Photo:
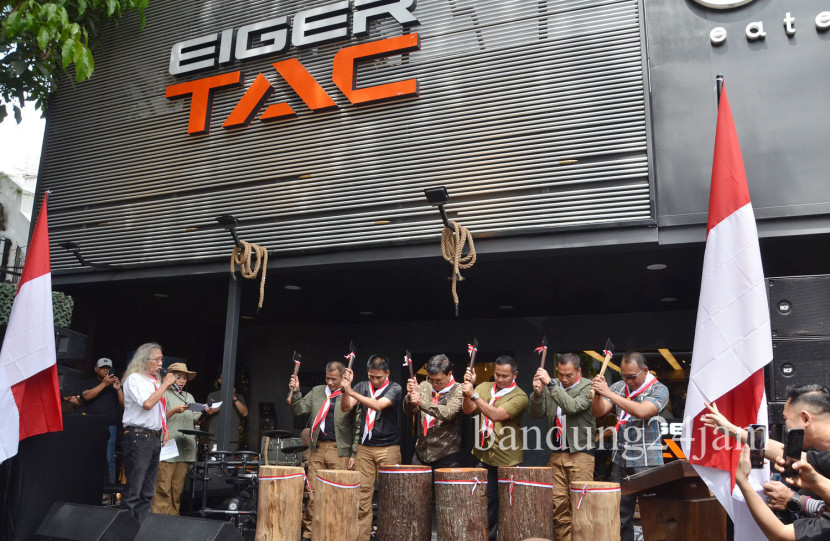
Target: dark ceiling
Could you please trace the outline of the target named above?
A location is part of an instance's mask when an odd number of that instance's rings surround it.
[[[503,253],[480,256],[475,267],[462,273],[466,279],[459,284],[461,319],[696,310],[704,248],[704,244],[666,246],[583,248],[552,255],[546,254],[517,256]],[[381,262],[327,267],[319,270],[280,269],[273,259],[267,274],[264,308],[256,314],[260,281],[243,280],[242,325],[300,325],[378,321],[415,321],[453,318],[450,282],[451,267],[438,256],[431,259]],[[227,274],[221,276],[113,282],[55,287],[75,296],[79,310],[89,312],[108,312],[115,307],[141,306],[174,316],[200,321],[224,323],[228,288]],[[826,249],[830,236],[819,236],[763,239],[762,254],[766,276],[821,274],[830,272],[830,258]],[[667,265],[664,270],[647,270],[651,264]],[[286,285],[299,286],[300,290],[287,290]]]

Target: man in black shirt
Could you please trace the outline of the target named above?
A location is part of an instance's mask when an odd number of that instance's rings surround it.
[[[109,437],[107,447],[108,483],[115,483],[115,447],[117,430],[124,404],[124,396],[120,381],[112,372],[113,365],[110,358],[101,358],[96,362],[95,369],[96,378],[86,379],[82,385],[81,398],[85,406],[87,414],[104,416],[108,419],[109,431]]]
[[[349,411],[359,404],[361,409],[358,416],[362,422],[356,459],[358,471],[360,475],[360,501],[358,521],[359,529],[358,541],[369,541],[372,528],[372,501],[378,466],[382,464],[401,464],[401,458],[398,413],[403,395],[401,386],[389,380],[389,360],[380,355],[371,355],[367,367],[369,381],[363,381],[351,388],[354,375],[352,370],[346,369],[342,381],[343,396],[341,400],[341,407],[344,412]]]

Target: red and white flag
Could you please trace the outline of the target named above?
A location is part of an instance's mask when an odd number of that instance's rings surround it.
[[[690,462],[730,515],[735,525],[735,541],[764,539],[751,516],[740,492],[735,485],[735,477],[741,446],[737,441],[702,425],[701,416],[707,412],[703,401],[715,402],[719,410],[735,425],[745,427],[750,424],[767,424],[767,406],[764,388],[763,368],[773,357],[768,304],[755,220],[736,131],[726,92],[724,87],[719,103],[709,206],[708,227],[692,361],[684,418],[682,447]],[[753,470],[750,480],[758,489],[769,475],[767,470]]]
[[[62,430],[61,409],[57,371],[53,314],[46,196],[43,203],[29,247],[17,294],[11,312],[0,355],[0,462],[17,454],[19,441],[33,435]]]

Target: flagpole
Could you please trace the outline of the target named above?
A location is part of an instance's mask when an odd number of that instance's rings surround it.
[[[723,86],[724,82],[724,76],[721,74],[717,74],[716,78],[717,104],[719,105]]]

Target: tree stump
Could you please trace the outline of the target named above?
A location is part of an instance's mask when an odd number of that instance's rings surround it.
[[[358,540],[359,475],[358,471],[336,470],[318,470],[316,479],[314,484],[315,490],[314,514],[312,520],[312,531],[313,541],[354,541]]]
[[[443,541],[488,541],[487,493],[487,470],[482,468],[443,468],[434,470],[438,537]]]
[[[300,467],[269,466],[264,465],[259,468],[259,487],[257,525],[255,541],[296,541],[300,536],[302,524],[302,507],[305,478],[304,469]]]
[[[551,511],[553,492],[553,473],[549,467],[499,467],[499,508],[498,541],[515,541],[533,537],[553,539],[553,517]]]
[[[572,539],[600,539],[610,541],[620,541],[620,522],[619,511],[621,495],[619,483],[599,482],[575,482],[570,484]]]
[[[430,541],[432,526],[431,506],[432,470],[429,466],[381,465],[378,470],[379,476],[378,487],[378,521],[377,540]]]

